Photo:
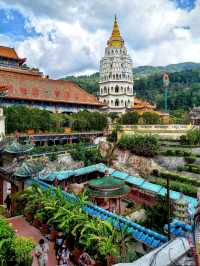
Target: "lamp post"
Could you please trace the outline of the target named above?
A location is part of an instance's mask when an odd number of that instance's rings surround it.
[[[164,108],[166,114],[168,111],[168,91],[169,81],[169,77],[167,73],[164,73],[163,76],[164,94]]]

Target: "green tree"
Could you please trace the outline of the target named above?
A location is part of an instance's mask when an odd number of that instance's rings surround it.
[[[126,149],[130,150],[133,154],[149,157],[155,156],[158,152],[160,148],[160,144],[158,139],[157,136],[153,135],[148,135],[137,134],[129,136],[127,135],[126,135],[121,138],[118,143],[119,148]]]
[[[161,122],[160,117],[157,113],[149,112],[144,112],[142,116],[143,122],[145,124],[151,124],[149,125],[154,124],[159,124]]]
[[[138,124],[138,123],[140,116],[137,112],[129,112],[131,111],[127,112],[120,117],[119,122],[124,125],[129,125]]]

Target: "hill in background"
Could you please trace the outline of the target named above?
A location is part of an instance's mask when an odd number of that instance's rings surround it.
[[[172,64],[164,67],[160,66],[156,67],[152,66],[144,66],[138,67],[133,69],[134,79],[134,90],[137,96],[151,101],[157,104],[158,108],[162,109],[163,105],[163,89],[162,76],[163,72],[168,72],[170,78],[169,97],[168,101],[170,110],[175,110],[180,109],[187,110],[195,105],[200,105],[200,63],[187,62],[187,63]],[[99,73],[95,73],[87,76],[68,76],[63,79],[67,80],[71,80],[75,82],[80,86],[90,93],[97,95],[99,91]]]

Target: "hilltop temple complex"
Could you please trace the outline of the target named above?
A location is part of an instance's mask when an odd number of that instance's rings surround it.
[[[26,58],[20,58],[14,49],[8,47],[0,46],[0,87],[7,91],[7,95],[2,100],[2,104],[6,106],[23,104],[25,105],[60,113],[70,113],[77,112],[82,110],[95,111],[99,110],[103,105],[98,101],[96,97],[88,93],[82,89],[76,84],[74,82],[62,80],[53,80],[48,77],[43,75],[37,68],[30,68],[25,65]]]

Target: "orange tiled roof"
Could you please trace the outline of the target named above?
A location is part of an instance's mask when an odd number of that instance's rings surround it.
[[[10,72],[0,70],[0,86],[4,85],[8,88],[8,93],[7,98],[19,99],[30,100],[43,101],[47,101],[65,103],[90,104],[89,105],[103,106],[97,99],[96,97],[88,93],[82,89],[76,84],[74,82],[61,80],[53,80],[45,78],[40,78],[30,75],[25,75],[20,73]]]
[[[147,101],[145,101],[139,98],[135,97],[134,100],[134,104],[133,109],[139,109],[146,108],[155,109],[156,107],[156,106],[151,104]]]
[[[14,48],[7,47],[3,46],[0,46],[0,56],[13,59],[18,59],[16,60],[20,59],[17,54]]]

